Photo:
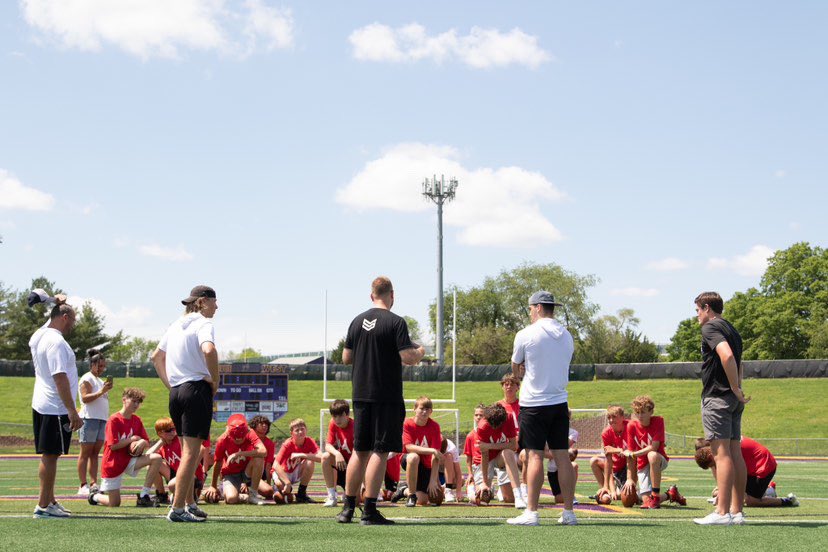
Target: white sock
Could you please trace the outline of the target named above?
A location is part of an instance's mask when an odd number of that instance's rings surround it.
[[[140,492],[140,496],[149,496],[151,491],[151,488],[149,487],[142,487],[141,491]]]
[[[100,500],[99,500],[102,495],[102,493],[98,492],[100,493],[95,493],[95,495],[93,495],[93,501],[96,503],[100,503]]]
[[[573,510],[569,509],[571,510],[564,509],[563,511],[564,513],[568,513],[572,514],[574,513]]]
[[[337,494],[336,487],[330,488],[332,487],[328,487],[327,490],[328,496],[333,498],[337,497]]]
[[[187,505],[188,508],[192,509],[197,508],[197,503],[193,502],[193,503]]]

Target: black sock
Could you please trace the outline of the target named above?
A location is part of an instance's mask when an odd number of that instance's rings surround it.
[[[781,501],[781,506],[792,506],[792,502],[790,498],[782,498]]]
[[[298,496],[303,497],[307,495],[307,485],[304,485],[300,484],[298,488]]]
[[[447,483],[446,486],[447,489],[452,489],[452,490],[456,489],[456,484],[452,483]]]
[[[660,497],[660,488],[653,487],[652,492],[654,497]]]
[[[354,510],[356,507],[356,496],[347,496],[346,494],[345,499],[345,506],[347,509]]]
[[[377,510],[377,498],[366,498],[365,503],[364,514],[367,516],[374,514]]]

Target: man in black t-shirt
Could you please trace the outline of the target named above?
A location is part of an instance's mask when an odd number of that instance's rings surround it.
[[[716,510],[704,518],[694,519],[696,523],[702,525],[728,525],[744,523],[743,509],[747,470],[741,451],[741,420],[745,405],[751,399],[745,397],[741,388],[743,374],[741,364],[742,340],[737,330],[728,322],[721,317],[723,310],[723,300],[717,292],[703,292],[694,300],[697,318],[702,330],[702,382],[702,421],[706,437],[711,443],[711,447],[717,466],[717,481],[719,496]]]
[[[425,353],[423,347],[411,342],[405,319],[390,312],[394,302],[394,291],[391,281],[382,275],[373,281],[371,291],[372,308],[357,316],[350,325],[343,351],[343,363],[353,364],[352,379],[352,402],[354,414],[354,452],[347,466],[345,506],[336,518],[339,523],[349,523],[352,519],[356,504],[356,496],[364,479],[365,485],[365,504],[361,521],[364,526],[394,524],[377,511],[376,501],[385,472],[388,453],[402,451],[402,427],[405,415],[402,385],[402,364],[413,365],[419,362]]]

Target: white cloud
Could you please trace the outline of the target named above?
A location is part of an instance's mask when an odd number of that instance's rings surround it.
[[[147,244],[139,246],[139,250],[143,255],[160,258],[165,260],[174,261],[190,261],[194,259],[193,255],[180,246],[175,248],[161,246],[157,244]]]
[[[347,185],[337,191],[336,199],[339,203],[358,210],[385,209],[403,212],[421,212],[433,210],[433,206],[422,198],[421,181],[435,174],[458,178],[459,184],[456,199],[444,209],[444,224],[460,229],[459,242],[470,245],[526,247],[546,244],[562,240],[561,232],[541,213],[540,205],[545,202],[562,201],[566,196],[541,174],[516,167],[469,169],[460,164],[458,151],[450,147],[416,143],[403,143],[390,148],[379,158],[369,162]]]
[[[24,185],[8,171],[0,169],[0,209],[36,211],[48,211],[52,209],[55,203],[55,199],[52,195]]]
[[[688,262],[674,257],[668,257],[663,259],[649,262],[646,266],[647,270],[652,270],[664,272],[684,270],[690,266]]]
[[[764,245],[755,245],[746,253],[742,255],[737,255],[731,258],[724,258],[718,257],[708,259],[707,268],[713,270],[730,270],[742,276],[761,276],[765,271],[768,265],[768,258],[774,254],[774,250]]]
[[[473,27],[468,35],[459,37],[455,29],[431,36],[421,24],[413,23],[395,29],[379,23],[374,23],[353,31],[349,37],[354,58],[361,61],[388,62],[394,63],[427,60],[437,63],[456,60],[474,68],[501,67],[511,65],[522,65],[535,69],[554,58],[547,52],[538,46],[538,38],[516,28],[504,34],[498,30]]]
[[[71,305],[79,312],[82,306],[88,302],[98,314],[104,316],[104,322],[106,333],[115,333],[123,329],[128,334],[134,334],[148,322],[152,315],[152,311],[144,306],[121,306],[117,311],[112,308],[103,301],[96,298],[86,298],[79,296],[69,295],[66,301]]]
[[[783,169],[779,169],[774,172],[774,177],[781,179],[786,177],[787,175],[787,171]]]
[[[635,297],[653,297],[659,295],[659,290],[654,288],[626,287],[628,288],[618,288],[610,290],[610,294],[614,296]]]
[[[130,54],[145,60],[154,57],[178,59],[184,51],[216,51],[224,54],[241,56],[248,55],[257,49],[257,43],[263,41],[267,50],[290,47],[293,42],[293,22],[289,11],[268,7],[259,0],[249,0],[234,9],[221,0],[21,0],[23,15],[29,25],[64,48],[92,52],[101,51],[105,45],[113,45]]]

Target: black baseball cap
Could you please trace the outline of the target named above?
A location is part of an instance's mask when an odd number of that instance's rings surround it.
[[[183,305],[187,305],[192,303],[198,299],[202,297],[211,298],[217,298],[216,293],[213,288],[205,285],[199,285],[192,288],[189,297],[181,301]]]

